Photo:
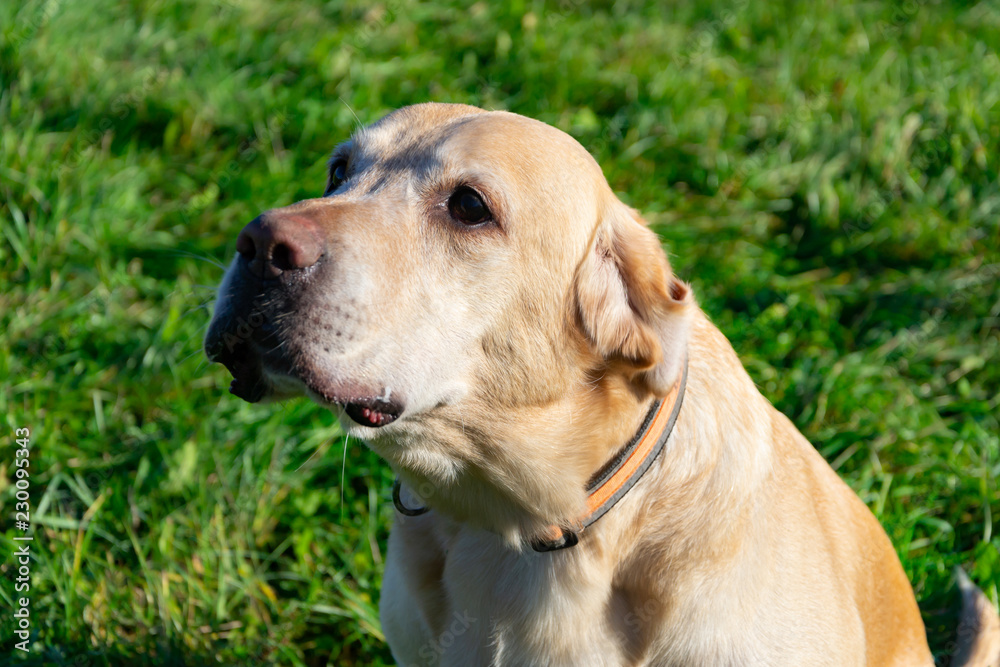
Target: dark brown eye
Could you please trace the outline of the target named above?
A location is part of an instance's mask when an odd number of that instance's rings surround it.
[[[463,224],[472,226],[487,222],[492,218],[491,213],[478,193],[471,188],[463,186],[457,189],[451,196],[448,202],[448,210],[454,218]]]
[[[327,186],[325,194],[329,194],[339,188],[347,178],[347,161],[344,159],[339,159],[331,165],[329,173]]]

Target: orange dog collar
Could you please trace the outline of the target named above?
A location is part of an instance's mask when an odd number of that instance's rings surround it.
[[[587,486],[588,497],[586,503],[587,511],[578,521],[576,530],[552,525],[543,539],[537,539],[532,542],[533,549],[540,552],[553,551],[573,546],[578,542],[580,533],[608,512],[638,481],[650,467],[662,450],[672,431],[682,403],[687,380],[687,362],[685,362],[682,373],[666,396],[654,402],[635,436],[600,470],[592,477]]]
[[[554,525],[550,526],[545,536],[532,541],[532,548],[538,552],[554,551],[576,545],[579,540],[579,534],[609,511],[639,480],[651,466],[661,452],[673,429],[683,400],[687,377],[687,360],[680,376],[664,398],[655,400],[637,433],[618,453],[589,480],[587,487],[586,513],[577,521],[575,530]],[[407,516],[417,516],[428,511],[427,507],[406,507],[401,499],[401,483],[397,477],[393,485],[393,504],[400,513]]]

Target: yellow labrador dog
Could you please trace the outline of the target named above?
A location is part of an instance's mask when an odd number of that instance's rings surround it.
[[[233,372],[232,392],[248,401],[304,395],[338,412],[345,429],[385,458],[399,477],[393,494],[400,515],[391,535],[381,603],[381,623],[400,665],[594,666],[611,665],[774,666],[933,665],[917,603],[892,545],[872,514],[788,420],[760,394],[726,339],[700,310],[690,287],[674,276],[655,234],[613,194],[596,162],[574,139],[547,125],[518,115],[457,105],[423,104],[394,111],[335,150],[324,196],[266,212],[245,227],[236,240],[238,255],[225,276],[206,343],[207,355]],[[1000,630],[994,609],[970,586],[969,607],[959,661],[996,666]]]

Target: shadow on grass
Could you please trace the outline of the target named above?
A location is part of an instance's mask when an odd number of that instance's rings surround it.
[[[0,665],[40,667],[125,667],[152,665],[160,667],[199,667],[211,665],[219,665],[218,661],[206,655],[201,655],[178,643],[165,643],[153,645],[121,645],[99,649],[95,648],[88,642],[82,641],[47,647],[39,652],[22,653],[17,652],[6,662],[0,657]],[[245,662],[239,663],[247,666],[269,664],[263,659],[256,659],[249,657]]]
[[[79,641],[48,647],[43,651],[26,654],[16,653],[11,657],[0,657],[0,665],[40,667],[130,667],[140,666],[173,667],[198,667],[221,664],[217,655],[208,655],[203,650],[193,649],[178,642],[162,642],[153,644],[119,645],[97,650],[88,642]],[[951,667],[957,638],[961,601],[957,585],[935,594],[924,600],[921,609],[937,667]],[[248,651],[230,663],[248,667],[282,664],[281,656],[272,651]],[[329,664],[328,660],[337,658],[323,654],[306,656],[305,664],[318,667]],[[230,656],[238,652],[229,647]],[[348,664],[354,664],[348,655]]]
[[[959,667],[952,660],[957,650],[958,632],[961,614],[961,592],[953,580],[949,587],[930,594],[923,599],[920,606],[927,633],[928,641],[938,667]]]

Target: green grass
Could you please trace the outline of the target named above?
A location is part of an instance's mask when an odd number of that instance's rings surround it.
[[[428,5],[399,0],[372,9],[364,2],[29,1],[0,3],[0,409],[4,420],[0,461],[1,609],[12,605],[13,427],[32,428],[32,663],[51,665],[220,664],[391,665],[376,617],[390,506],[388,469],[358,442],[345,443],[331,414],[304,402],[251,407],[228,395],[225,370],[207,365],[199,351],[213,293],[240,228],[260,210],[321,194],[327,152],[357,126],[402,105],[429,100],[465,102],[527,114],[570,132],[596,155],[616,192],[646,213],[706,311],[729,337],[764,394],[790,417],[877,514],[891,537],[915,587],[940,664],[948,664],[952,566],[963,565],[996,602],[1000,580],[1000,536],[992,529],[1000,508],[1000,288],[1000,61],[996,53],[1000,6],[988,2],[681,2],[666,10],[652,2],[531,2]],[[10,614],[0,622],[2,651],[13,645]]]

